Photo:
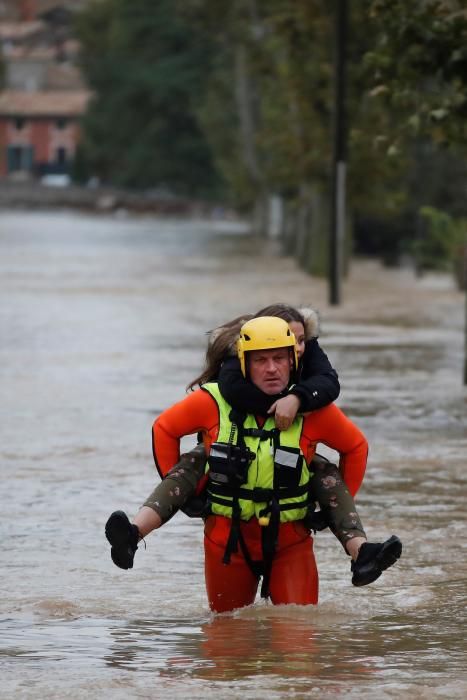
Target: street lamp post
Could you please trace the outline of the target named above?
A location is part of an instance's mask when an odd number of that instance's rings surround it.
[[[346,73],[346,50],[348,17],[347,0],[336,0],[335,33],[335,91],[334,114],[333,158],[333,169],[330,242],[329,251],[329,300],[332,305],[340,305],[341,297],[341,285],[346,218],[346,206],[347,132],[345,103]]]

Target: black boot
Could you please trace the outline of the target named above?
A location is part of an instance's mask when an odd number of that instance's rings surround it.
[[[400,557],[402,550],[402,544],[398,537],[393,535],[388,540],[383,543],[364,543],[360,548],[357,559],[351,564],[352,578],[352,584],[355,586],[362,586],[370,584],[380,576],[382,572],[394,564]]]
[[[126,514],[122,511],[116,511],[111,514],[105,526],[105,534],[112,547],[111,552],[111,557],[114,563],[119,567],[123,569],[129,569],[133,568],[134,555],[137,549],[137,545],[139,538],[139,531],[136,525],[131,524]]]

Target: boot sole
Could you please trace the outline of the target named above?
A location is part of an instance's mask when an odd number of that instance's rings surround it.
[[[109,518],[105,527],[105,535],[112,547],[111,552],[112,561],[120,568],[125,569],[133,568],[134,553],[131,547],[128,529],[130,524],[127,515],[122,511],[115,511]]]
[[[352,579],[352,584],[358,587],[367,585],[378,579],[384,571],[396,563],[401,556],[402,548],[402,544],[398,537],[393,535],[384,544],[381,550],[372,562],[360,569],[359,572],[355,573]]]

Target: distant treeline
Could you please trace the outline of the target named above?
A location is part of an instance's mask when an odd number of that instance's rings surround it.
[[[95,95],[84,123],[84,139],[74,166],[77,179],[97,177],[103,182],[131,188],[167,190],[175,194],[225,201],[243,211],[264,211],[272,196],[280,199],[289,215],[285,241],[296,246],[293,230],[302,218],[301,207],[326,209],[330,188],[336,19],[337,0],[230,0],[92,0],[78,16],[75,29],[82,45],[81,66]],[[351,227],[356,251],[384,255],[388,262],[406,252],[417,254],[421,265],[442,264],[439,250],[423,258],[423,241],[429,237],[434,219],[426,216],[426,207],[452,218],[454,229],[467,213],[466,183],[467,105],[467,12],[464,0],[370,0],[347,3],[349,14],[347,57],[348,196]],[[310,215],[326,223],[326,216]]]

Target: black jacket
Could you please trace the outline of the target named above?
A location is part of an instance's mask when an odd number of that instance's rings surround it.
[[[290,393],[297,395],[300,400],[300,412],[306,412],[322,408],[335,400],[341,391],[337,373],[332,366],[327,356],[320,346],[316,338],[312,338],[305,343],[305,350],[300,363],[298,381],[290,391],[286,390],[279,395],[271,396],[267,395],[243,377],[238,359],[234,357],[227,358],[221,368],[218,379],[220,391],[228,403],[234,408],[244,413],[251,413],[265,416],[270,406],[278,399]]]

